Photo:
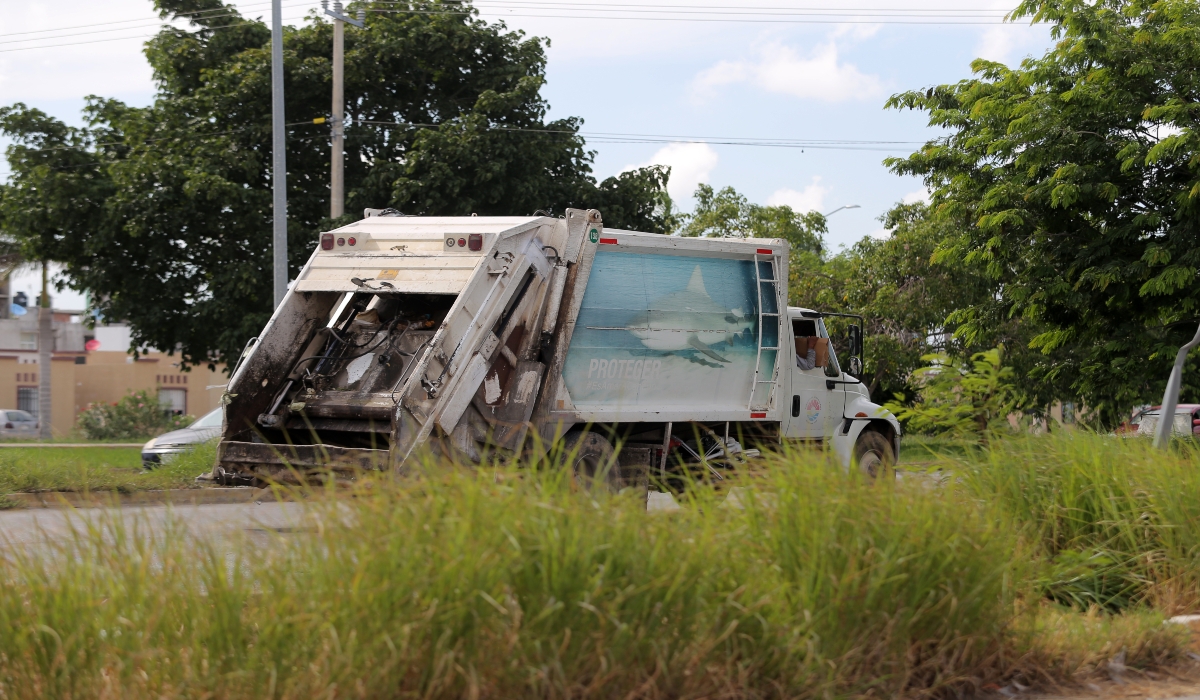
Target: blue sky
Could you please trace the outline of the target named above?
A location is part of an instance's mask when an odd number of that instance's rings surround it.
[[[851,0],[757,0],[739,5],[728,0],[666,0],[637,4],[624,0],[555,3],[548,0],[477,0],[488,20],[503,18],[510,27],[550,39],[547,96],[553,117],[578,116],[585,120],[584,133],[646,134],[681,137],[901,142],[857,150],[736,146],[666,139],[653,143],[601,143],[593,139],[597,176],[606,177],[633,166],[659,162],[673,166],[672,194],[686,211],[697,182],[734,187],[753,201],[827,212],[847,203],[862,207],[833,214],[827,241],[834,250],[868,235],[881,235],[879,216],[898,200],[922,196],[920,181],[892,176],[880,162],[890,154],[902,155],[933,135],[922,114],[882,109],[889,94],[967,78],[971,61],[980,56],[1014,65],[1026,55],[1040,55],[1050,44],[1048,29],[1020,24],[911,24],[917,17],[931,15],[940,22],[996,21],[1013,1]],[[70,122],[77,122],[84,95],[95,93],[146,105],[154,91],[141,51],[142,38],[154,32],[155,19],[149,0],[32,0],[8,10],[0,38],[0,105],[23,101]],[[317,1],[284,0],[284,18],[295,24]],[[248,17],[270,15],[263,0],[237,1]],[[63,294],[55,306],[81,305],[83,299]],[[33,291],[32,276],[22,275],[14,288]],[[682,16],[716,21],[679,21]]]

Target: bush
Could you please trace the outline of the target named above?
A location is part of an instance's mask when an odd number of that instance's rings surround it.
[[[158,400],[146,390],[127,395],[114,404],[92,403],[78,416],[77,427],[89,440],[146,439],[168,431],[184,427],[195,419],[191,416],[176,416],[164,411]]]
[[[913,372],[912,382],[920,387],[919,399],[911,406],[902,405],[903,395],[897,395],[896,400],[885,405],[908,429],[918,433],[964,437],[972,436],[986,443],[989,435],[1007,427],[1007,416],[1018,408],[1012,388],[1013,369],[1002,364],[1002,346],[987,351],[974,354],[969,364],[955,359],[944,353],[926,355],[921,358],[929,365]]]

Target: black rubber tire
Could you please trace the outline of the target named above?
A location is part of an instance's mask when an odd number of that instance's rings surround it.
[[[574,482],[581,488],[588,490],[606,490],[613,493],[618,492],[621,484],[620,473],[613,446],[606,438],[596,432],[577,432],[568,435],[564,440],[562,454],[572,472]]]
[[[855,445],[854,452],[854,463],[861,472],[873,480],[883,479],[890,480],[895,480],[895,460],[894,448],[888,439],[882,434],[874,430],[864,430],[860,435]]]

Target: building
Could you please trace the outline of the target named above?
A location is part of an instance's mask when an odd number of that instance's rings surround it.
[[[128,393],[147,389],[156,395],[166,410],[199,417],[217,407],[227,379],[221,366],[212,372],[206,367],[197,367],[185,372],[180,369],[177,358],[151,349],[135,359],[128,351],[131,345],[129,328],[122,324],[97,325],[94,329],[86,328],[82,311],[53,310],[54,343],[51,376],[52,406],[51,424],[55,434],[64,435],[72,430],[78,413],[94,402],[114,403]],[[38,348],[38,308],[33,307],[25,315],[0,318],[0,409],[20,409],[37,415],[39,371]]]

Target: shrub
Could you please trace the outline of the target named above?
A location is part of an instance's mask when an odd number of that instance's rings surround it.
[[[184,427],[195,419],[191,416],[174,416],[165,411],[157,399],[146,390],[129,394],[113,404],[90,403],[77,419],[77,427],[89,440],[135,439],[149,438],[164,432]]]
[[[943,353],[927,355],[921,358],[929,365],[913,372],[913,382],[920,387],[919,400],[911,406],[902,405],[902,395],[886,405],[909,429],[919,433],[951,435],[960,437],[973,436],[986,443],[989,434],[1007,428],[1007,415],[1017,408],[1012,386],[1013,369],[1002,364],[1002,346],[987,351],[974,354],[969,363],[958,361]]]

